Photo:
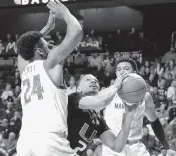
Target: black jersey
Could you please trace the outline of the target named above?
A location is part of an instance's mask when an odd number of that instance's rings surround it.
[[[70,142],[70,144],[71,148],[75,149],[76,153],[81,156],[85,151],[90,142],[91,143],[94,138],[98,138],[101,134],[109,129],[104,119],[98,114],[94,111],[90,110],[79,109],[79,102],[82,97],[83,96],[79,93],[74,93],[68,96],[68,116],[67,120],[68,126],[68,139]]]

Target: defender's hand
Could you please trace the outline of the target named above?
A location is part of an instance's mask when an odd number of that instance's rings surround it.
[[[56,16],[55,15],[51,10],[50,13],[47,24],[46,25],[47,28],[51,30],[53,30],[55,27]]]
[[[116,86],[118,90],[121,88],[123,80],[129,76],[125,74],[117,78],[116,79],[114,83],[114,86]]]
[[[47,4],[47,6],[51,11],[51,12],[55,14],[57,18],[65,19],[65,17],[67,17],[70,13],[67,7],[60,2],[59,0],[55,0],[55,2],[51,1]]]

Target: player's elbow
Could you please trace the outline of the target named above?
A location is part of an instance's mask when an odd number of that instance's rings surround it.
[[[124,147],[125,146],[118,145],[118,146],[113,144],[110,146],[111,150],[115,151],[113,152],[121,153]]]
[[[83,36],[83,30],[80,24],[76,23],[77,24],[72,25],[72,34],[74,34],[75,38],[78,38],[76,39],[80,42],[82,40]]]
[[[79,42],[82,40],[83,36],[83,28],[82,30],[81,26],[78,26],[76,29],[75,33]]]

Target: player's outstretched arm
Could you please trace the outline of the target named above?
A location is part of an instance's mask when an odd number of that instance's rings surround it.
[[[98,95],[94,96],[86,96],[82,98],[79,102],[79,108],[82,109],[92,109],[98,112],[106,107],[113,99],[118,90],[121,86],[122,82],[127,76],[122,76],[124,77],[119,77],[114,84],[107,88],[99,92]]]
[[[82,109],[92,109],[98,112],[99,111],[107,106],[113,99],[116,93],[118,88],[115,86],[113,86],[107,89],[106,90],[106,91],[94,96],[85,96],[80,99],[79,104],[79,108]]]
[[[55,28],[55,23],[56,17],[54,13],[50,11],[49,17],[47,23],[40,32],[42,35],[42,37],[44,37],[51,31]]]
[[[136,106],[134,104],[132,107],[128,106],[125,104],[124,104],[127,109],[126,110],[128,109],[128,112],[125,114],[122,126],[122,128],[120,132],[116,138],[113,132],[112,134],[112,131],[108,130],[101,134],[100,137],[100,138],[103,143],[114,151],[119,153],[120,152],[122,151],[126,144],[129,134],[131,126],[131,125],[135,111],[134,111]]]
[[[59,0],[55,0],[55,2],[50,1],[47,5],[51,12],[53,12],[56,16],[58,18],[64,19],[67,25],[67,32],[65,37],[63,41],[60,45],[53,48],[49,54],[47,59],[46,62],[48,69],[52,69],[53,68],[58,64],[62,63],[62,62],[74,49],[82,39],[83,35],[83,31],[81,26],[77,19],[71,14],[67,7],[62,4]]]
[[[155,106],[153,102],[152,95],[151,97],[150,93],[147,93],[145,97],[146,105],[145,115],[151,123],[152,128],[155,134],[158,139],[162,144],[164,147],[168,152],[169,156],[171,156],[174,151],[170,150],[169,148],[169,144],[166,138],[164,130],[161,124],[159,119],[157,117],[155,110]]]

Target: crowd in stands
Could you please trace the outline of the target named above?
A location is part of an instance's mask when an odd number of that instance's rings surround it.
[[[146,80],[148,89],[152,96],[155,104],[157,114],[165,130],[166,135],[170,145],[171,149],[176,150],[176,57],[176,53],[173,47],[161,58],[157,58],[154,60],[145,60],[141,51],[143,43],[138,39],[143,38],[143,33],[137,34],[134,29],[125,37],[120,35],[122,31],[118,30],[116,35],[114,36],[110,34],[105,38],[99,36],[95,36],[93,29],[90,34],[86,34],[83,40],[75,51],[65,60],[64,67],[64,74],[65,80],[68,86],[67,93],[68,95],[76,91],[79,80],[84,74],[90,73],[96,76],[100,82],[101,90],[113,84],[115,79],[115,65],[117,60],[121,57],[130,57],[136,60],[139,69],[138,73]],[[16,65],[9,70],[14,72],[11,78],[7,80],[7,76],[0,74],[0,85],[2,89],[0,104],[0,156],[3,154],[7,156],[14,156],[16,151],[16,145],[21,125],[22,110],[20,103],[20,75]],[[144,119],[143,137],[141,141],[145,144],[147,149],[151,155],[162,156],[166,156],[166,152],[155,136],[147,119]],[[94,140],[87,150],[84,156],[100,156],[102,144],[99,140]],[[51,47],[62,42],[63,37],[58,33],[55,34],[55,39],[49,35],[45,38],[49,42]],[[20,36],[16,34],[12,39],[12,35],[8,34],[7,37],[0,42],[9,42],[16,41]],[[132,52],[116,52],[119,51],[126,51],[128,50]],[[124,46],[127,42],[129,46]],[[88,52],[82,52],[83,49]],[[90,52],[91,47],[92,51]]]

